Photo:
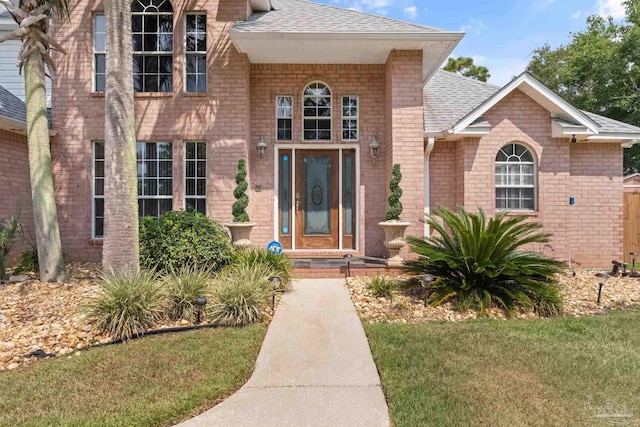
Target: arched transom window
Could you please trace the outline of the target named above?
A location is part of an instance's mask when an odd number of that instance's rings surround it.
[[[501,148],[496,157],[496,209],[509,210],[531,211],[536,209],[536,169],[533,155],[528,148],[522,145],[514,143],[510,143]]]
[[[306,87],[303,97],[303,121],[303,136],[305,141],[331,141],[332,119],[332,98],[330,89],[324,84],[319,82],[315,82]]]
[[[132,22],[133,58],[134,88],[136,92],[173,92],[173,10],[169,0],[134,0],[132,4]]]

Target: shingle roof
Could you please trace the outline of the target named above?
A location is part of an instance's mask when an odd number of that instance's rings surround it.
[[[640,127],[635,126],[622,122],[593,113],[585,111],[583,111],[589,118],[596,122],[600,128],[600,132],[607,133],[640,133]]]
[[[232,31],[243,32],[283,32],[324,33],[328,32],[337,33],[422,33],[445,32],[440,29],[418,25],[384,17],[377,16],[353,10],[322,4],[315,3],[305,0],[272,0],[273,11],[267,12],[254,13],[245,21],[240,21],[235,24]]]
[[[26,123],[26,108],[24,102],[0,85],[0,117],[22,123]]]
[[[451,127],[470,112],[483,103],[501,89],[499,87],[442,70],[438,70],[424,87],[423,93],[424,99],[424,110],[425,132],[440,132]]]

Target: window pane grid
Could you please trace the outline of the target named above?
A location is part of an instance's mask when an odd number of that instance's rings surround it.
[[[303,139],[306,141],[326,141],[331,140],[332,110],[332,102],[331,93],[326,85],[319,83],[313,83],[305,89],[303,100]]]
[[[172,209],[173,191],[173,163],[172,144],[167,142],[137,142],[136,148],[138,187],[138,194],[139,216],[142,217],[147,216],[158,217]]]
[[[342,100],[342,139],[348,141],[357,141],[359,137],[358,133],[359,111],[359,98],[356,96],[345,96]]]
[[[94,179],[93,222],[93,238],[102,238],[104,235],[104,142],[95,142],[93,147],[94,161]]]
[[[96,92],[104,92],[106,83],[106,43],[105,18],[103,14],[95,14],[94,17],[94,86]]]
[[[187,92],[207,92],[207,67],[206,63],[207,35],[206,14],[191,14],[186,16],[186,88]]]
[[[292,129],[293,107],[293,98],[289,96],[278,96],[276,104],[277,134],[277,141],[292,141]]]
[[[205,215],[206,215],[206,142],[185,142],[185,203],[187,209],[193,209]]]
[[[132,37],[133,55],[134,91],[139,92],[172,92],[173,88],[172,74],[173,70],[173,14],[169,0],[135,0],[132,9]]]
[[[496,183],[496,208],[507,210],[536,210],[535,198],[536,188],[535,166],[531,152],[524,146],[517,144],[507,144],[501,149],[496,157],[495,175]]]

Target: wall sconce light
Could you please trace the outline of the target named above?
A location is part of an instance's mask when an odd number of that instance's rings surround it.
[[[267,144],[264,138],[262,136],[256,146],[258,156],[261,160],[265,158],[266,154],[267,146]]]
[[[571,139],[571,143],[577,143],[577,139],[575,134],[573,135],[572,135]]]
[[[377,141],[376,137],[374,136],[373,136],[369,144],[370,152],[372,158],[374,162],[378,156],[379,152],[380,145]]]

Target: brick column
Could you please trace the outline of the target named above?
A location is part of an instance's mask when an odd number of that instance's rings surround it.
[[[385,122],[386,128],[383,154],[385,158],[386,172],[386,193],[388,198],[389,192],[388,185],[393,164],[399,163],[403,177],[401,183],[403,191],[402,201],[404,208],[402,219],[412,224],[407,230],[407,235],[420,236],[424,234],[423,224],[419,221],[423,218],[424,208],[424,134],[423,89],[423,51],[394,51],[390,54],[386,64]],[[406,247],[403,251],[403,256],[409,252]]]

